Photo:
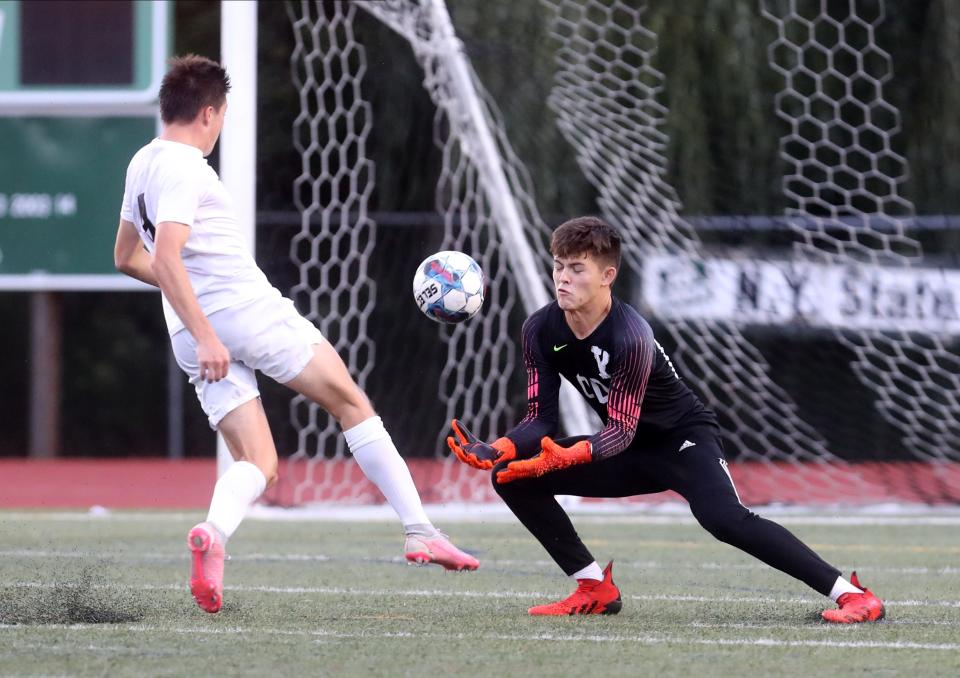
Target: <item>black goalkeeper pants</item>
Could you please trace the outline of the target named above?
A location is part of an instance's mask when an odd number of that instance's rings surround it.
[[[675,431],[654,442],[638,442],[614,457],[546,474],[542,477],[497,484],[496,473],[506,466],[499,463],[493,470],[493,487],[520,521],[538,540],[568,577],[595,560],[579,537],[568,516],[555,499],[555,495],[610,498],[623,497],[673,490],[687,501],[695,518],[713,536],[802,581],[823,595],[828,595],[840,573],[785,528],[750,511],[741,504],[732,481],[716,430],[707,426]],[[556,441],[568,447],[585,436]]]

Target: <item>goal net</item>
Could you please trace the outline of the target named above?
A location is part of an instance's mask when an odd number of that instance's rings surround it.
[[[547,152],[525,163],[499,105],[521,107],[550,147],[564,146],[592,211],[618,227],[624,237],[623,282],[617,292],[649,318],[683,377],[719,415],[739,492],[748,503],[797,502],[959,501],[960,497],[960,318],[960,274],[922,251],[913,204],[903,195],[908,160],[894,150],[901,119],[886,90],[895,65],[876,37],[885,18],[883,0],[835,3],[816,0],[760,0],[752,11],[764,29],[739,37],[778,88],[767,109],[734,102],[781,125],[765,162],[781,167],[781,214],[684,216],[684,196],[671,184],[669,83],[657,65],[663,27],[647,3],[616,0],[542,0],[529,30],[531,50],[549,50],[550,83],[530,83],[520,71],[509,97],[493,100],[471,63],[465,41],[482,55],[483,37],[456,33],[457,15],[478,9],[452,1],[453,21],[443,0],[388,0],[380,2],[289,2],[286,9],[293,35],[292,76],[300,104],[292,138],[302,163],[293,191],[301,226],[289,249],[299,277],[291,295],[336,347],[360,385],[370,392],[428,502],[492,500],[489,478],[450,459],[444,441],[451,417],[463,418],[480,437],[494,439],[523,415],[526,385],[518,344],[522,318],[550,298],[548,235],[536,181],[554,170]],[[404,42],[432,108],[435,219],[402,230],[377,226],[371,204],[377,204],[377,126],[423,126],[404,117],[401,101],[376,120],[366,74],[386,58],[384,29]],[[298,437],[278,494],[283,502],[380,501],[377,493],[345,459],[345,446],[334,421],[313,403],[295,397],[290,416]],[[408,288],[416,262],[439,249],[461,249],[479,261],[489,280],[488,301],[479,317],[456,327],[441,327],[417,316]],[[569,432],[599,426],[574,393],[566,391],[561,402]],[[718,129],[712,143],[728,146],[732,163],[763,139],[726,139]],[[545,102],[522,105],[523,91],[548,85]],[[761,82],[736,90],[762,101]],[[501,21],[510,21],[511,3],[503,3]],[[754,168],[740,166],[746,182]]]

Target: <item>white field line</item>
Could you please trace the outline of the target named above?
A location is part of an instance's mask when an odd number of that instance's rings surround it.
[[[53,558],[125,562],[154,562],[189,561],[189,554],[180,552],[119,553],[98,551],[69,550],[0,549],[0,558]],[[256,562],[332,562],[343,560],[377,563],[391,563],[406,564],[406,559],[399,556],[387,557],[340,557],[323,554],[284,554],[251,553],[230,556],[231,563]],[[723,571],[770,570],[769,566],[763,563],[741,563],[696,562],[690,563],[664,562],[650,560],[634,561],[617,559],[617,569],[647,569]],[[884,566],[843,565],[838,568],[845,572],[856,568],[873,573],[944,576],[949,575],[960,575],[960,567]],[[547,568],[556,566],[552,561],[540,559],[527,560],[515,559],[483,559],[483,565],[487,568]],[[643,540],[637,540],[638,546],[643,544]]]
[[[694,628],[715,629],[772,630],[819,631],[835,632],[839,629],[847,629],[852,633],[854,628],[859,628],[855,625],[838,626],[833,624],[818,624],[814,625],[802,624],[756,623],[719,623],[693,622],[688,625]],[[935,626],[960,627],[960,621],[927,620],[897,620],[885,619],[882,623],[883,627],[894,626],[913,626],[918,627]]]
[[[223,590],[244,593],[267,593],[301,595],[345,595],[365,597],[386,597],[390,596],[517,599],[523,598],[532,599],[555,597],[557,592],[529,591],[496,591],[490,592],[463,590],[386,589],[358,589],[338,587],[293,587],[226,585]],[[716,596],[664,595],[625,595],[629,600],[655,602],[730,603],[762,603],[769,604],[830,605],[823,598],[751,596]],[[168,591],[184,591],[188,588],[184,584],[132,585],[126,584],[92,584],[89,588],[109,590]],[[886,607],[937,607],[960,608],[960,600],[885,600]],[[69,583],[16,582],[12,583],[0,583],[0,590],[7,588],[39,588],[43,589],[59,587],[70,588],[78,585]]]
[[[88,644],[83,646],[56,646],[49,643],[22,643],[18,642],[15,646],[17,650],[35,650],[39,654],[66,654],[72,657],[77,652],[104,652],[112,654],[120,653],[141,655],[143,651],[139,648],[116,646],[108,646]],[[17,625],[0,625],[0,629],[10,629],[17,628]],[[4,674],[0,674],[0,678],[12,678]],[[64,625],[57,625],[63,628],[68,628]],[[157,652],[153,648],[150,653]],[[50,625],[56,628],[58,626]]]
[[[325,639],[418,639],[448,641],[452,639],[472,641],[479,640],[521,642],[537,641],[560,642],[619,643],[627,642],[648,645],[675,644],[689,644],[711,646],[817,647],[836,649],[878,649],[901,650],[960,651],[960,643],[923,643],[907,641],[890,641],[785,640],[770,638],[740,639],[694,639],[668,635],[577,634],[538,633],[530,634],[447,633],[387,632],[345,632],[322,629],[307,631],[254,627],[195,628],[173,628],[138,624],[130,625],[73,624],[69,625],[46,625],[30,628],[34,634],[39,630],[104,631],[108,632],[118,630],[160,634],[165,633],[183,635],[274,635],[308,637],[321,641]],[[9,630],[26,627],[12,625],[0,625],[0,630]]]

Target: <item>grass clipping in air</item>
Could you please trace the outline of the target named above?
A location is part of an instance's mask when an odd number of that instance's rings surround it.
[[[128,623],[142,620],[145,613],[145,605],[135,592],[111,587],[103,575],[107,568],[88,566],[79,570],[55,575],[46,579],[47,583],[35,585],[20,585],[5,589],[0,600],[0,624],[9,625],[109,624]]]

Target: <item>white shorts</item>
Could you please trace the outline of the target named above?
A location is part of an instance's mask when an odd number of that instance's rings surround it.
[[[197,359],[197,344],[190,332],[184,329],[171,336],[171,343],[176,360],[195,388],[198,398],[212,428],[216,429],[220,422],[230,411],[259,396],[255,370],[259,370],[281,384],[288,382],[300,374],[313,356],[313,346],[326,341],[319,329],[298,313],[292,301],[279,293],[212,313],[208,318],[218,337],[230,352],[231,360],[226,378],[210,384],[200,377]]]

